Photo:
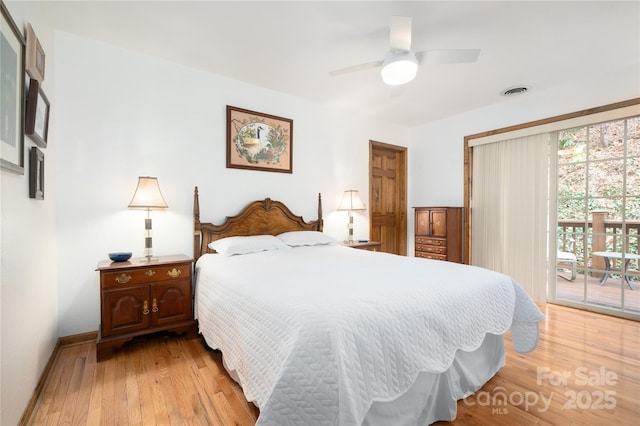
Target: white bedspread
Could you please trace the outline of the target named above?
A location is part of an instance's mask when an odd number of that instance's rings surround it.
[[[257,425],[360,425],[373,401],[393,400],[404,393],[412,384],[420,372],[442,373],[450,366],[457,350],[471,351],[479,347],[487,333],[501,335],[513,325],[513,343],[518,352],[527,352],[536,348],[539,322],[544,316],[517,283],[507,276],[479,268],[452,263],[362,251],[340,246],[318,246],[264,252],[238,256],[203,255],[197,263],[196,312],[201,332],[210,346],[222,350],[226,367],[236,372],[248,400],[256,403],[261,410]]]

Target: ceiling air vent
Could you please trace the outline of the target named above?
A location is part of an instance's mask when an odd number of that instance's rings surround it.
[[[522,94],[528,91],[528,87],[524,86],[518,86],[510,88],[509,88],[501,92],[501,95],[506,96],[512,96]]]

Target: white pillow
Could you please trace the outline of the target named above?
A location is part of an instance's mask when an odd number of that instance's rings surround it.
[[[336,243],[336,239],[328,235],[318,231],[292,231],[279,234],[277,237],[289,246],[295,247],[298,246],[305,246],[326,245]]]
[[[218,253],[224,256],[230,256],[264,251],[275,250],[290,249],[281,240],[271,235],[258,235],[254,236],[237,236],[224,238],[210,243],[208,247],[214,250]]]

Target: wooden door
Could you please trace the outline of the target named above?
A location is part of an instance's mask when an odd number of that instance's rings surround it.
[[[430,213],[430,236],[445,238],[447,235],[447,210],[432,210]]]
[[[154,317],[154,325],[163,325],[176,322],[189,320],[192,318],[191,311],[192,302],[191,293],[191,280],[181,280],[179,281],[174,281],[158,283],[152,287],[152,310]]]
[[[415,235],[431,236],[430,222],[431,216],[429,210],[416,210],[415,215]]]
[[[407,251],[407,209],[406,205],[407,171],[407,148],[378,142],[370,141],[370,186],[369,190],[370,234],[371,241],[381,241],[381,250],[385,252],[406,255]]]
[[[102,336],[107,336],[120,333],[129,333],[147,328],[150,324],[149,315],[149,290],[148,286],[140,286],[136,287],[104,291],[102,295],[102,302],[103,306],[102,315]]]

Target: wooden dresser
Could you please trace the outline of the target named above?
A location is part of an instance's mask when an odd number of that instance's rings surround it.
[[[162,331],[196,334],[197,330],[193,316],[192,275],[193,259],[183,255],[163,256],[147,262],[145,258],[122,262],[101,261],[95,269],[100,272],[101,322],[97,340],[97,356],[98,362],[129,340],[141,335]]]
[[[463,207],[415,207],[415,257],[418,257],[462,263],[463,259],[462,245],[463,239]]]

